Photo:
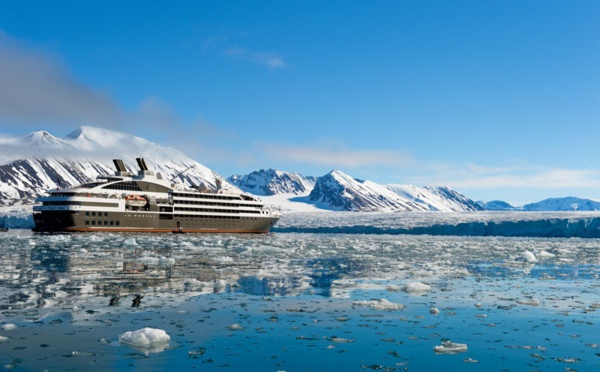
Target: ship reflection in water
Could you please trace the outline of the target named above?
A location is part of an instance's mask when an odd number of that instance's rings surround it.
[[[98,369],[164,369],[174,365],[181,369],[308,370],[354,369],[413,370],[467,369],[473,363],[476,370],[571,369],[589,370],[598,367],[600,353],[594,325],[599,323],[599,241],[575,239],[517,239],[335,234],[214,235],[90,234],[48,235],[12,230],[0,237],[0,256],[4,267],[0,275],[0,363],[6,368],[28,370]]]

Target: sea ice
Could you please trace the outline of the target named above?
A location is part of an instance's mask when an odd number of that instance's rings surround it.
[[[517,303],[522,305],[535,306],[539,306],[541,302],[537,299],[533,298],[533,299],[520,300],[516,300]]]
[[[467,351],[467,344],[454,343],[450,341],[444,341],[443,340],[442,345],[434,346],[434,349],[435,353],[442,354],[455,354],[462,353]]]
[[[556,257],[556,255],[552,253],[543,250],[539,252],[538,253],[538,257],[545,258],[549,258]]]
[[[402,289],[400,287],[392,284],[390,284],[386,286],[386,290],[390,292],[398,292]]]
[[[161,256],[159,259],[159,266],[170,267],[174,265],[175,263],[175,259],[171,257],[165,257]]]
[[[403,290],[404,291],[410,294],[423,294],[431,290],[431,286],[430,285],[419,282],[412,282],[402,288]]]
[[[357,306],[361,306],[370,307],[377,310],[387,310],[391,311],[398,310],[402,310],[406,308],[406,306],[402,304],[394,303],[391,302],[386,299],[378,299],[380,300],[375,300],[353,301],[353,305]]]
[[[355,340],[343,338],[337,337],[336,336],[332,336],[329,340],[329,341],[339,343],[351,343],[355,342]]]
[[[227,327],[228,329],[234,331],[239,330],[243,330],[246,328],[238,324],[233,324]]]
[[[11,324],[10,323],[2,325],[2,329],[6,331],[15,329],[18,327],[14,324]]]
[[[0,342],[4,342],[9,340],[9,338],[5,336],[1,336],[0,334]]]
[[[125,246],[126,245],[135,246],[139,245],[138,244],[135,238],[129,238],[124,241]]]
[[[529,251],[524,251],[526,252],[523,252],[521,257],[525,262],[529,262],[534,263],[532,262],[537,262],[537,259],[533,253]]]
[[[142,329],[134,331],[130,331],[126,332],[119,336],[119,341],[125,344],[136,346],[150,346],[153,344],[167,344],[170,340],[170,336],[163,330],[146,327]]]

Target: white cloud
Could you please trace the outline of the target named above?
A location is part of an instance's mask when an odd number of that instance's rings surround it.
[[[256,52],[248,50],[244,48],[238,47],[231,47],[224,50],[225,55],[256,63],[256,64],[268,67],[270,69],[279,69],[287,67],[287,64],[284,60],[282,56],[276,53],[270,53]]]
[[[453,187],[468,189],[519,188],[531,188],[548,189],[600,187],[600,171],[596,170],[549,169],[541,171],[537,170],[527,173],[521,171],[513,173],[504,173],[488,176],[449,180],[445,183]]]
[[[106,94],[91,88],[77,81],[53,55],[40,51],[13,39],[0,31],[0,88],[0,123],[21,124],[44,123],[53,123],[67,126],[76,123],[82,125],[87,124],[91,125],[114,126],[121,117],[121,111],[117,104]]]
[[[180,133],[185,131],[185,124],[178,116],[169,104],[156,97],[142,97],[136,110],[126,111],[108,95],[81,82],[69,72],[54,54],[11,38],[0,30],[0,127],[17,127],[27,130],[47,129],[50,127],[71,130],[79,126],[86,125],[122,131],[147,137],[151,134],[164,133]]]

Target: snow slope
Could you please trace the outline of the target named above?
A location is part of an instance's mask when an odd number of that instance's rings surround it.
[[[12,142],[10,145],[20,149],[20,155],[29,155],[20,159],[13,159],[0,166],[0,206],[7,206],[32,203],[37,196],[45,194],[50,188],[67,187],[95,180],[97,176],[111,174],[115,171],[112,159],[122,159],[129,170],[133,173],[137,173],[136,157],[143,157],[151,170],[158,172],[165,178],[170,179],[174,178],[189,185],[198,185],[202,182],[209,187],[215,188],[215,175],[213,171],[175,149],[161,146],[139,137],[124,133],[92,127],[83,126],[61,139],[43,131],[34,132],[23,138]]]
[[[518,210],[518,208],[504,201],[496,200],[492,200],[494,201],[487,201],[489,202],[482,201],[478,201],[477,203],[483,210],[494,211],[505,211]]]
[[[392,185],[384,186],[368,180],[358,180],[351,177],[338,170],[335,170],[324,176],[318,178],[314,188],[308,198],[313,203],[325,209],[351,211],[472,211],[481,209],[476,203],[456,191],[443,187],[420,187],[409,185]]]
[[[235,175],[228,178],[228,181],[243,190],[256,195],[266,196],[283,194],[304,195],[314,187],[315,181],[315,177],[304,176],[297,173],[291,173],[278,170],[270,169],[265,170],[261,169],[260,171],[255,171],[247,175]]]
[[[554,198],[546,199],[536,203],[527,204],[522,207],[522,210],[527,211],[596,211],[600,210],[600,202],[588,199],[573,197],[565,197],[563,198]]]
[[[317,179],[315,186],[308,198],[313,203],[327,209],[342,211],[365,211],[426,210],[424,206],[409,200],[402,199],[399,195],[385,187],[370,181],[365,181],[357,180],[338,170],[334,170],[329,173]]]
[[[434,211],[474,211],[483,209],[477,203],[454,190],[446,187],[419,187],[411,185],[389,185],[386,187],[398,195],[406,199],[422,205],[427,205],[427,210]]]
[[[371,181],[357,180],[337,169],[319,178],[310,177],[278,170],[268,169],[253,172],[247,175],[235,175],[227,179],[233,184],[245,191],[261,196],[267,203],[280,205],[284,211],[369,211],[461,211],[482,210],[476,203],[455,191],[444,187],[420,187],[408,185],[395,185],[383,186]]]

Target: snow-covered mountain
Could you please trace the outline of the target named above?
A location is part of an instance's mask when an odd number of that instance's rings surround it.
[[[536,203],[526,204],[521,209],[525,211],[600,211],[600,201],[595,201],[590,199],[586,199],[574,197],[566,197],[562,198],[549,198]]]
[[[385,187],[370,181],[357,180],[338,170],[333,171],[317,179],[315,186],[309,196],[309,200],[314,203],[325,209],[345,211],[382,211],[405,210],[423,211],[428,210],[423,206],[402,198],[398,195]]]
[[[45,194],[47,190],[58,187],[67,187],[95,180],[98,175],[114,174],[113,158],[122,159],[131,173],[137,173],[137,164],[134,158],[143,157],[151,170],[161,173],[166,179],[177,178],[177,181],[192,185],[203,183],[209,187],[215,187],[215,176],[213,171],[183,154],[176,149],[161,146],[139,137],[124,133],[92,127],[80,127],[65,137],[58,138],[44,131],[33,132],[26,137],[12,141],[9,146],[18,150],[17,159],[12,159],[0,166],[0,205],[30,204],[37,196]]]
[[[259,171],[255,171],[247,175],[233,175],[226,180],[243,190],[256,195],[267,196],[281,194],[303,195],[308,191],[312,190],[315,184],[315,177],[301,175],[297,173],[291,173],[278,170],[268,169],[266,170],[262,169]]]
[[[446,187],[421,187],[410,185],[389,185],[386,187],[403,198],[427,207],[427,210],[438,211],[473,211],[482,209],[477,203],[456,191]]]
[[[204,184],[210,188],[216,187],[214,172],[175,149],[161,146],[142,138],[125,133],[92,127],[80,127],[61,139],[45,131],[36,131],[22,138],[0,138],[0,206],[32,204],[35,198],[56,187],[67,187],[95,180],[99,175],[114,174],[113,158],[122,159],[132,173],[137,173],[136,157],[144,157],[151,170],[161,173],[163,177],[192,185]],[[445,187],[420,187],[409,185],[380,185],[371,181],[356,180],[337,169],[317,179],[298,174],[268,169],[254,172],[244,176],[237,175],[229,178],[230,182],[245,191],[262,196],[267,203],[283,204],[285,209],[302,211],[317,210],[363,211],[464,211],[483,210],[562,211],[600,211],[600,201],[572,197],[548,199],[520,207],[514,207],[507,203],[498,201],[476,203],[458,192]]]
[[[312,202],[326,209],[349,211],[465,211],[480,210],[476,203],[457,192],[443,187],[419,187],[408,185],[395,185],[383,186],[371,181],[355,179],[338,170],[334,170],[326,175],[318,178],[314,188],[308,198]]]
[[[494,201],[487,201],[489,202],[481,201],[477,201],[477,203],[483,210],[494,211],[505,211],[520,210],[520,209],[504,201],[496,200],[492,200]]]
[[[297,173],[290,173],[278,170],[268,169],[253,172],[247,175],[232,175],[228,180],[242,190],[263,196],[266,202],[282,205],[284,209],[295,211],[326,210],[343,211],[461,211],[482,210],[476,203],[457,192],[443,187],[419,187],[408,185],[395,185],[383,186],[371,181],[357,180],[338,170],[334,170],[326,175],[317,178],[304,176]]]

